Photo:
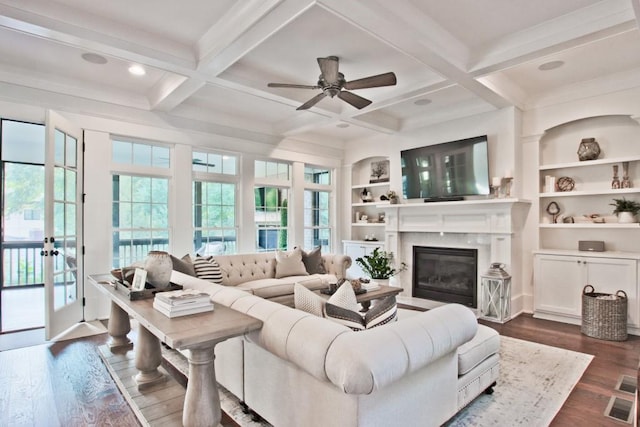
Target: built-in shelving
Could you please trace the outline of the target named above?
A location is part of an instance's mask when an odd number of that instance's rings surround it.
[[[640,223],[588,223],[567,223],[545,224],[540,224],[539,227],[542,228],[554,228],[558,229],[562,228],[567,229],[575,229],[579,228],[594,229],[629,229],[640,230]]]
[[[618,163],[627,162],[640,161],[640,156],[629,156],[625,157],[611,158],[606,158],[588,161],[568,162],[540,165],[539,168],[540,171],[546,170],[565,169],[572,168],[591,167],[599,165],[617,164]]]
[[[616,189],[612,189],[607,189],[600,190],[578,191],[556,192],[543,192],[539,194],[540,199],[541,198],[573,197],[587,196],[602,195],[614,195],[629,194],[640,193],[640,188]]]

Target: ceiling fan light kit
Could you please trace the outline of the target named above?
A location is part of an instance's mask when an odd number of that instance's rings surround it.
[[[339,67],[339,58],[335,56],[329,56],[325,58],[316,58],[321,72],[318,80],[317,85],[305,85],[281,83],[269,83],[267,87],[278,87],[302,89],[320,89],[323,91],[297,108],[297,110],[305,110],[310,108],[326,97],[337,97],[358,109],[361,109],[371,104],[372,101],[348,91],[353,90],[396,85],[397,82],[395,74],[391,72],[363,78],[351,81],[346,81],[344,75],[338,71]]]

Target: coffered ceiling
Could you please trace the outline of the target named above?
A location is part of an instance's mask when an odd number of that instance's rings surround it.
[[[263,142],[288,137],[340,147],[344,142],[380,133],[390,134],[514,105],[523,109],[640,85],[640,0],[396,0],[345,1],[341,0],[182,0],[112,0],[101,2],[81,0],[0,0],[0,89],[0,100],[11,88],[12,97],[24,92],[25,98],[38,96],[82,110],[96,101],[121,112],[133,111],[173,119],[185,127],[225,129],[228,133]],[[341,70],[347,81],[392,71],[397,75],[397,85],[352,91],[374,102],[360,111],[338,98],[327,97],[307,111],[295,110],[321,90],[266,87],[269,82],[315,85],[320,73],[316,57],[339,56]],[[135,77],[127,71],[132,64],[144,65],[147,74]]]

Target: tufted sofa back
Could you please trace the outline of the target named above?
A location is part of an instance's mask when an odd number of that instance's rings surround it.
[[[264,279],[275,278],[276,261],[275,256],[276,252],[263,252],[261,253],[252,253],[214,256],[214,258],[220,266],[222,274],[222,284],[226,286],[235,286],[250,281]],[[351,266],[351,258],[345,255],[326,254],[322,256],[325,269],[328,274],[332,274],[339,278],[344,277],[347,269]]]
[[[236,254],[232,255],[220,255],[213,257],[220,266],[222,274],[222,284],[226,286],[234,286],[249,281],[262,279],[275,278],[275,269],[276,265],[275,252],[265,252],[261,253]]]

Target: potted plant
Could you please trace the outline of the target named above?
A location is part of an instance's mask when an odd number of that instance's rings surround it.
[[[406,263],[402,262],[397,269],[394,267],[393,254],[392,252],[381,251],[380,248],[375,248],[371,254],[356,258],[356,262],[371,279],[386,280],[403,271],[407,268]]]
[[[614,206],[613,214],[618,215],[618,223],[631,223],[636,222],[635,218],[640,210],[640,205],[637,201],[631,200],[627,200],[623,197],[622,199],[613,199],[615,203],[612,203],[609,205]]]

